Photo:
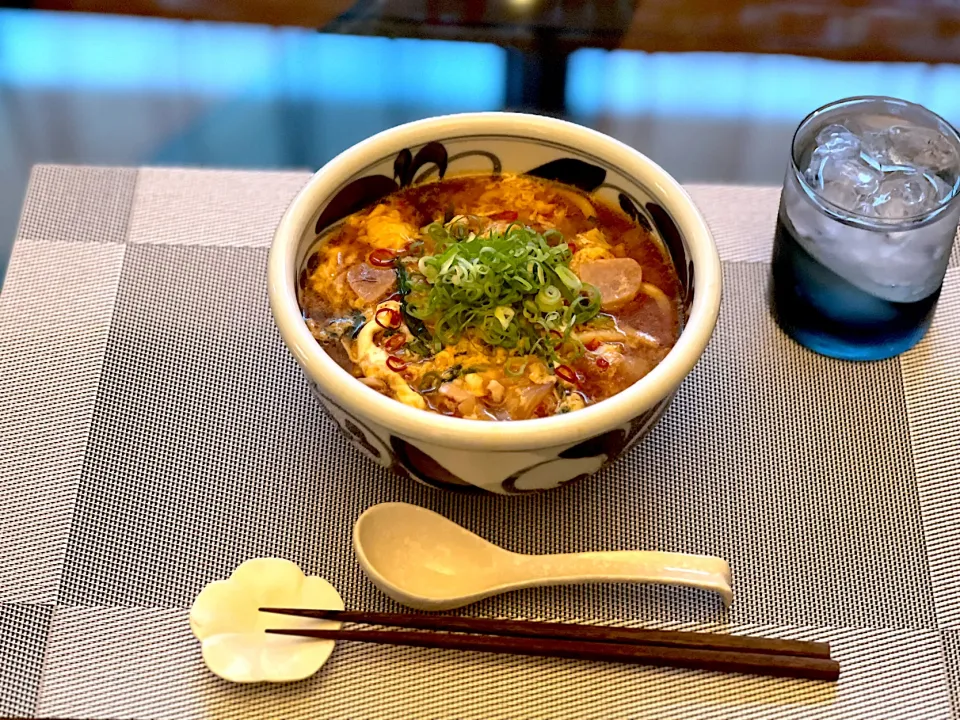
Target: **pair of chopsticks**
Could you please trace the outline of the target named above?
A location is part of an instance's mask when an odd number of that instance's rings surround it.
[[[839,676],[839,663],[830,657],[830,649],[827,643],[691,632],[651,630],[513,620],[368,612],[264,607],[260,611],[301,617],[430,631],[373,630],[267,629],[267,633],[325,639],[420,647],[480,651],[506,654],[605,661],[785,677],[836,681]]]

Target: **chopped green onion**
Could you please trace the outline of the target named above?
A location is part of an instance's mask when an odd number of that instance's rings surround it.
[[[566,352],[561,359],[555,350],[556,342],[547,340],[546,336],[551,330],[567,340],[574,325],[588,321],[599,312],[599,293],[582,283],[568,267],[573,255],[559,232],[541,233],[514,222],[501,232],[493,229],[477,233],[476,228],[484,228],[485,219],[458,215],[445,225],[433,223],[421,229],[422,235],[431,240],[434,254],[411,259],[404,266],[407,273],[416,273],[401,284],[404,319],[430,326],[433,334],[422,339],[435,353],[445,346],[455,345],[466,333],[489,345],[504,348],[518,354],[539,355],[549,367],[570,359]],[[560,349],[577,351],[576,343],[563,342]]]
[[[528,363],[525,358],[511,357],[505,362],[503,366],[504,373],[508,376],[513,377],[521,376],[526,370]]]
[[[400,308],[403,321],[415,338],[414,342],[408,343],[407,347],[410,351],[422,356],[430,355],[429,347],[433,341],[424,323],[423,318],[411,311],[413,307],[409,301],[409,296],[413,287],[407,270],[403,263],[397,263],[396,269],[398,285],[398,289],[401,295]]]
[[[462,366],[458,364],[452,366],[440,374],[440,379],[444,382],[450,382],[459,377],[462,373]]]
[[[599,290],[595,286],[589,285],[583,285],[584,294],[581,294],[571,305],[577,323],[585,322],[593,318],[599,313],[602,300]]]
[[[498,306],[494,312],[495,317],[502,325],[503,329],[507,329],[515,315],[515,311],[513,308],[505,306]]]
[[[603,313],[598,315],[590,321],[590,326],[600,329],[616,328],[616,322],[614,316]]]
[[[581,280],[566,266],[560,265],[554,269],[563,284],[568,288],[574,292],[580,292],[582,285]]]
[[[541,288],[536,297],[536,306],[543,312],[548,312],[555,311],[563,305],[563,298],[559,289],[552,285],[549,285]]]
[[[358,311],[352,317],[352,326],[350,330],[350,338],[355,339],[357,338],[365,325],[367,321],[365,316],[363,313]]]
[[[428,394],[437,391],[442,383],[441,377],[436,371],[430,371],[424,374],[419,384],[418,391],[423,394]]]

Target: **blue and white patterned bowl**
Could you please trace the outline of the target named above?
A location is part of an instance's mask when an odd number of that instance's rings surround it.
[[[434,118],[395,127],[353,146],[320,169],[291,203],[276,232],[269,259],[268,278],[271,307],[282,337],[302,367],[316,395],[352,444],[361,452],[385,468],[435,487],[512,494],[544,490],[595,473],[631,448],[662,416],[681,382],[698,361],[714,329],[720,305],[721,270],[716,248],[706,223],[687,194],[669,174],[636,150],[593,130],[551,118],[507,113],[475,113]],[[500,171],[524,172],[569,183],[616,204],[657,233],[673,257],[683,289],[684,328],[676,345],[652,372],[618,395],[573,413],[546,418],[500,423],[452,418],[405,406],[357,382],[324,352],[306,328],[297,300],[298,273],[307,249],[347,215],[404,186],[456,173]]]

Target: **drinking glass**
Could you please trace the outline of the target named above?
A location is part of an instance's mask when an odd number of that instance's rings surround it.
[[[799,343],[823,355],[850,360],[874,360],[894,356],[912,347],[923,337],[932,320],[960,217],[960,137],[950,124],[922,106],[888,97],[859,97],[836,101],[813,112],[801,123],[794,136],[776,226],[772,265],[772,309],[779,326]]]

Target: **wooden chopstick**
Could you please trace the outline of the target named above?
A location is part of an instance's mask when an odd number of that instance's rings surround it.
[[[260,611],[295,616],[384,626],[531,638],[576,640],[594,642],[639,644],[652,646],[706,650],[729,651],[829,659],[831,650],[827,643],[727,635],[722,634],[621,628],[565,623],[489,619],[451,616],[433,616],[410,614],[264,607]]]
[[[533,637],[512,637],[407,631],[291,629],[267,629],[267,633],[333,640],[344,640],[393,645],[478,651],[518,655],[564,658],[686,668],[785,677],[836,681],[839,676],[839,663],[830,659],[785,655],[697,649]]]

